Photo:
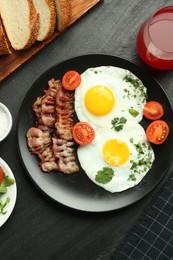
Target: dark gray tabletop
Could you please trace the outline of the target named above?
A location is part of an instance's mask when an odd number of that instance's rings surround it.
[[[137,53],[135,44],[137,31],[141,23],[149,16],[159,8],[165,5],[172,5],[172,0],[165,1],[161,0],[154,1],[142,0],[105,0],[80,19],[71,27],[36,55],[0,84],[0,101],[9,107],[13,117],[13,127],[11,132],[7,139],[0,143],[0,155],[8,164],[11,168],[15,176],[17,183],[18,193],[16,205],[12,214],[8,220],[0,229],[0,254],[3,259],[23,260],[28,259],[108,259],[123,237],[152,198],[159,189],[161,184],[166,180],[173,169],[173,163],[162,181],[153,191],[140,201],[124,209],[107,213],[92,214],[68,209],[58,204],[56,204],[39,191],[28,177],[21,163],[17,149],[17,139],[16,134],[18,113],[23,100],[26,94],[36,79],[51,66],[60,61],[66,59],[76,56],[93,53],[101,53],[114,55],[129,60],[133,62],[154,76],[161,85],[169,97],[172,105],[173,103],[173,75],[172,71],[159,71],[149,68],[139,57]]]

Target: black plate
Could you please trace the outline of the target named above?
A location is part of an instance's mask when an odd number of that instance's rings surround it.
[[[21,106],[18,124],[18,142],[20,155],[23,163],[31,179],[42,192],[55,201],[71,208],[91,212],[104,212],[119,209],[129,205],[139,200],[149,193],[153,189],[154,189],[164,176],[172,160],[173,154],[173,144],[172,146],[173,134],[172,124],[173,112],[170,103],[163,89],[153,77],[134,64],[124,59],[112,56],[99,54],[92,54],[72,58],[57,64],[45,72],[33,85],[28,92]],[[170,134],[167,140],[163,145],[157,146],[153,146],[156,158],[152,168],[145,177],[140,184],[133,188],[122,192],[113,194],[108,192],[91,182],[82,170],[78,174],[68,175],[58,172],[53,172],[48,174],[43,173],[38,166],[38,160],[36,156],[31,154],[28,150],[25,137],[26,132],[30,127],[34,125],[34,116],[31,107],[37,97],[43,95],[43,90],[47,88],[47,82],[53,77],[56,79],[61,79],[63,74],[69,70],[75,70],[80,73],[84,72],[87,68],[92,67],[100,66],[103,65],[110,65],[120,67],[129,70],[142,80],[148,91],[149,100],[156,100],[162,104],[166,113],[163,118],[170,125]],[[145,129],[149,122],[145,118],[141,123]]]

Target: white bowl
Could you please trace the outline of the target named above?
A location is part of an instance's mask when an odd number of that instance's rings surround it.
[[[5,139],[10,132],[12,127],[12,116],[9,110],[4,104],[0,102],[0,142]]]
[[[7,197],[10,197],[10,201],[6,206],[5,208],[6,214],[1,214],[0,212],[0,227],[5,223],[10,216],[14,208],[16,202],[17,194],[17,188],[16,181],[14,184],[8,187],[7,188],[7,193],[6,193],[1,196],[1,200],[5,201]],[[0,166],[3,170],[5,174],[6,175],[15,180],[15,178],[10,168],[5,161],[1,158],[0,159]]]

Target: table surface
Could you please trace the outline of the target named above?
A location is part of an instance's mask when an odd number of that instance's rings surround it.
[[[11,133],[4,141],[0,143],[0,155],[8,164],[11,168],[15,176],[17,183],[18,193],[16,205],[12,214],[8,220],[0,229],[0,241],[1,255],[5,260],[10,259],[24,260],[31,259],[108,259],[137,218],[159,189],[162,183],[166,180],[173,169],[173,163],[170,167],[162,182],[149,194],[145,198],[126,208],[117,211],[95,214],[82,212],[69,209],[53,202],[38,190],[26,173],[21,163],[17,149],[17,120],[20,107],[23,99],[31,86],[38,77],[50,67],[56,63],[69,58],[85,54],[96,53],[101,53],[115,55],[130,60],[154,76],[161,85],[169,97],[172,105],[173,103],[173,92],[172,88],[173,76],[172,71],[158,71],[150,68],[141,60],[137,53],[135,42],[138,29],[141,23],[149,16],[159,8],[165,5],[172,5],[172,0],[165,1],[161,0],[154,1],[142,0],[103,0],[105,1],[98,5],[57,38],[0,84],[0,102],[4,103],[10,109],[13,119],[13,127]]]

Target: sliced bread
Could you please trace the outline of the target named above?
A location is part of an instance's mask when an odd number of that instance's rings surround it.
[[[56,21],[56,15],[55,4],[54,0],[33,0],[33,2],[38,13],[39,13],[40,21],[40,26],[39,33],[37,37],[38,42],[39,41],[42,41],[51,36],[53,33],[55,29]]]
[[[39,16],[34,5],[32,0],[0,0],[0,12],[5,30],[9,40],[12,46],[15,50],[20,50],[28,48],[36,41],[39,29]]]
[[[71,18],[71,0],[55,0],[56,10],[57,19],[57,23],[56,26],[58,31],[61,32],[65,30],[68,26]]]
[[[1,17],[0,20],[0,55],[9,54],[11,53],[11,47],[7,37],[5,31],[3,27]]]

